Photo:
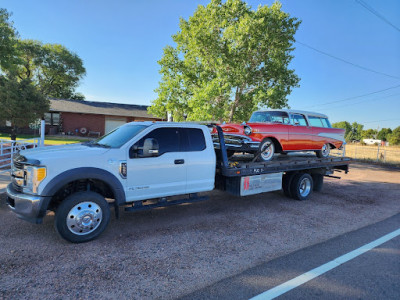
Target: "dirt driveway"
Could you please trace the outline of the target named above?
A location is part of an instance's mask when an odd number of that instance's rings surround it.
[[[341,180],[327,178],[322,192],[313,194],[310,200],[301,202],[285,198],[281,192],[277,192],[243,198],[234,197],[217,191],[212,193],[211,200],[195,204],[178,206],[138,213],[122,213],[120,220],[112,219],[107,230],[97,240],[83,244],[71,244],[58,237],[53,227],[53,215],[46,217],[43,225],[34,225],[18,219],[6,207],[4,193],[0,201],[0,299],[32,298],[53,299],[71,298],[126,299],[170,299],[179,297],[263,262],[302,248],[382,220],[400,212],[400,171],[396,169],[387,169],[377,166],[353,164],[348,175],[343,174]]]

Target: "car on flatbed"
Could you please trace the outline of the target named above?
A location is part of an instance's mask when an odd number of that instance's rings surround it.
[[[344,137],[345,130],[332,127],[326,115],[314,112],[284,109],[276,110],[255,111],[252,115],[248,123],[236,124],[225,124],[221,125],[224,134],[228,152],[231,156],[236,152],[246,152],[253,153],[260,152],[260,160],[267,161],[272,159],[275,153],[279,153],[286,154],[290,152],[301,151],[315,151],[318,157],[328,157],[330,153],[330,149],[341,148],[345,142]],[[214,130],[214,135],[218,144],[218,138]]]
[[[210,191],[217,188],[238,196],[244,196],[282,189],[286,195],[299,200],[306,200],[313,190],[318,191],[322,188],[323,176],[331,176],[335,170],[348,171],[349,159],[341,157],[331,158],[302,157],[295,159],[280,160],[261,163],[248,161],[235,162],[229,161],[225,147],[224,134],[219,126],[215,126],[220,147],[215,150],[209,127],[202,125],[186,123],[152,122],[131,122],[94,141],[80,144],[39,148],[22,151],[13,158],[11,183],[7,187],[8,205],[19,218],[35,223],[41,223],[48,211],[55,211],[55,228],[62,237],[71,242],[84,242],[94,239],[104,231],[110,219],[110,208],[113,208],[118,219],[120,206],[129,212],[209,199],[207,195],[198,193]]]

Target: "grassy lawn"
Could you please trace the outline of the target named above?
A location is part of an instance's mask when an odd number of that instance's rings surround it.
[[[62,136],[52,136],[48,137],[45,137],[45,145],[56,145],[69,144],[78,143],[90,140],[92,140],[88,138],[71,136],[66,137]],[[28,135],[18,135],[16,140],[24,140],[33,138],[36,136]],[[0,139],[6,139],[10,140],[10,138],[9,134],[0,133]]]

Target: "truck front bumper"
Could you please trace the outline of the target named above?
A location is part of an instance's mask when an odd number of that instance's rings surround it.
[[[46,197],[36,196],[38,195],[32,195],[21,193],[15,190],[11,182],[7,187],[7,204],[16,215],[20,218],[27,221],[38,224],[42,223],[43,215],[41,208],[41,205]]]

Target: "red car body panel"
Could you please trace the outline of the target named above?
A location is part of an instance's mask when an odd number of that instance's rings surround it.
[[[226,124],[220,125],[223,131],[225,136],[229,137],[244,138],[250,143],[254,142],[252,150],[257,150],[255,145],[257,145],[262,142],[265,138],[272,138],[279,142],[281,149],[277,149],[284,152],[295,151],[316,150],[320,150],[324,144],[330,144],[332,148],[340,148],[344,142],[344,136],[345,130],[337,128],[309,126],[309,121],[307,117],[307,126],[302,126],[293,124],[271,123],[258,122],[241,124]],[[246,135],[244,131],[245,127],[250,127],[252,131],[251,135]],[[235,149],[229,147],[229,141],[226,143],[229,149]],[[241,148],[238,151],[246,150]]]

